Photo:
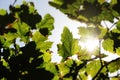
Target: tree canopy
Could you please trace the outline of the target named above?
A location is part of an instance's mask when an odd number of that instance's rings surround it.
[[[53,1],[49,1],[49,4],[59,10],[64,14],[68,16],[70,19],[75,20],[79,22],[86,23],[87,27],[81,26],[80,24],[79,31],[80,39],[77,39],[73,38],[72,32],[66,27],[64,27],[63,31],[61,34],[61,41],[62,42],[55,46],[58,48],[58,53],[62,58],[61,62],[57,63],[51,62],[52,57],[52,51],[50,51],[53,42],[51,42],[48,38],[48,36],[52,35],[52,32],[51,32],[54,28],[54,18],[49,14],[47,14],[43,17],[39,14],[35,8],[34,4],[33,2],[29,2],[23,1],[24,2],[20,5],[10,5],[9,8],[9,12],[4,9],[0,9],[0,79],[3,80],[59,80],[86,80],[90,78],[93,80],[119,80],[120,78],[120,73],[116,74],[117,75],[110,76],[110,74],[119,71],[120,67],[120,57],[117,58],[113,60],[109,61],[104,60],[104,58],[108,56],[110,54],[102,53],[102,48],[110,53],[116,54],[120,56],[120,11],[120,0],[109,0],[111,1],[105,0],[51,0]],[[83,42],[85,42],[86,39],[90,39],[88,38],[91,37],[98,39],[99,43],[97,47],[94,51],[90,52],[86,49],[83,49],[81,45],[78,43]],[[22,46],[17,43],[18,39],[21,41],[18,41],[24,43],[24,46]],[[76,56],[75,60],[71,57]],[[107,24],[108,21],[112,25]],[[102,23],[103,21],[104,25]]]

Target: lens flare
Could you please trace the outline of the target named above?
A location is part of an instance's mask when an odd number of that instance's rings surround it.
[[[97,48],[98,48],[99,44],[99,40],[95,38],[90,37],[88,38],[83,42],[80,43],[81,47],[85,49],[87,49],[87,51],[92,52]]]

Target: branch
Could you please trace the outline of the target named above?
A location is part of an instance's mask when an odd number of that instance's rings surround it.
[[[119,58],[116,58],[116,59],[109,62],[102,66],[101,67],[93,78],[92,80],[96,80],[95,79],[100,73],[102,69],[110,64],[110,63],[115,62],[119,60],[120,60],[120,56]]]
[[[101,57],[101,40],[99,38],[99,58],[101,65],[102,67],[103,65]]]
[[[109,31],[112,29],[117,22],[115,22],[109,29]]]

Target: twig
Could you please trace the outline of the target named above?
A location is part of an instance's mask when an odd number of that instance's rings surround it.
[[[101,39],[99,39],[99,58],[101,65],[102,67],[103,65],[101,57]]]
[[[109,62],[102,66],[101,67],[93,78],[92,80],[96,80],[95,79],[104,67],[109,65],[110,63],[115,62],[118,60],[120,60],[120,56],[119,58],[116,58],[116,59]]]
[[[112,29],[117,22],[115,22],[109,29],[109,31]]]
[[[15,0],[12,5],[13,6],[14,6],[17,0]]]

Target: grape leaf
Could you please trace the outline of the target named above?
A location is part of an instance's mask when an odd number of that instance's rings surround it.
[[[120,54],[120,47],[116,48],[116,52],[119,56]]]
[[[36,31],[33,36],[32,39],[34,41],[37,43],[42,41],[42,42],[46,40],[47,40],[45,36],[44,36],[38,31]]]
[[[112,73],[120,69],[120,60],[117,60],[117,61],[110,63],[108,66],[109,71]]]
[[[15,33],[6,33],[8,34],[4,34],[4,38],[8,41],[12,41],[18,37],[19,36]]]
[[[53,30],[54,28],[54,24],[53,26],[54,20],[54,19],[50,14],[46,14],[43,20],[36,25],[38,29],[48,28],[49,31]],[[48,33],[51,34],[50,32]]]
[[[120,33],[120,29],[119,31],[117,28],[112,29],[112,32],[115,33]]]
[[[50,62],[51,58],[51,54],[47,52],[46,51],[43,55],[43,58],[44,62]]]
[[[113,47],[114,43],[113,40],[109,39],[107,39],[102,42],[102,47],[106,50],[110,52],[113,52]]]
[[[79,53],[80,49],[81,49],[79,45],[78,46],[79,42],[77,39],[73,39],[71,49],[71,54],[73,55]]]
[[[66,60],[65,64],[69,67],[72,67],[73,61],[72,59],[67,59],[69,60]]]
[[[53,6],[57,8],[61,6],[64,2],[63,0],[55,0],[53,1],[49,1],[49,3],[52,7]]]
[[[120,21],[118,21],[116,26],[119,31],[120,29]]]
[[[50,48],[51,48],[51,47],[53,43],[54,42],[46,41],[48,39],[46,37],[42,35],[39,31],[36,31],[33,36],[32,39],[34,42],[35,40],[36,46],[37,49],[46,50]]]
[[[101,65],[99,60],[95,60],[97,61],[93,61],[89,63],[86,67],[86,72],[93,77],[94,75],[95,77],[95,75],[98,71],[100,69]]]
[[[59,71],[61,75],[61,77],[62,77],[67,74],[68,74],[70,70],[71,69],[64,64],[65,63],[62,63],[58,64]]]
[[[44,66],[46,70],[51,72],[52,73],[56,75],[58,74],[58,72],[54,64],[52,63],[45,63]]]
[[[15,28],[16,29],[18,34],[21,36],[25,36],[29,30],[30,28],[30,26],[23,22],[17,21],[16,23],[16,21],[12,24],[13,28]]]
[[[117,4],[117,0],[111,0],[110,4],[113,5]]]
[[[67,78],[63,78],[63,80],[73,80],[73,78],[71,77]]]
[[[2,61],[4,67],[5,66],[7,68],[9,68],[8,64],[9,66],[9,63],[5,61],[6,60],[2,58],[0,61]]]
[[[0,15],[3,16],[7,14],[7,11],[3,9],[0,9]]]
[[[98,0],[99,3],[102,4],[106,1],[104,0]]]
[[[63,34],[62,32],[61,38],[62,36],[61,40],[63,44],[62,43],[62,47],[68,52],[64,54],[72,55],[71,54],[71,49],[73,38],[72,34],[67,27],[64,27]]]
[[[39,42],[35,44],[37,44],[36,48],[42,50],[48,50],[50,47],[51,49],[51,47],[53,43],[54,42],[50,42],[48,41],[46,42]]]
[[[105,28],[101,26],[99,26],[100,31],[99,38],[101,39],[105,36],[107,32],[107,28]]]

